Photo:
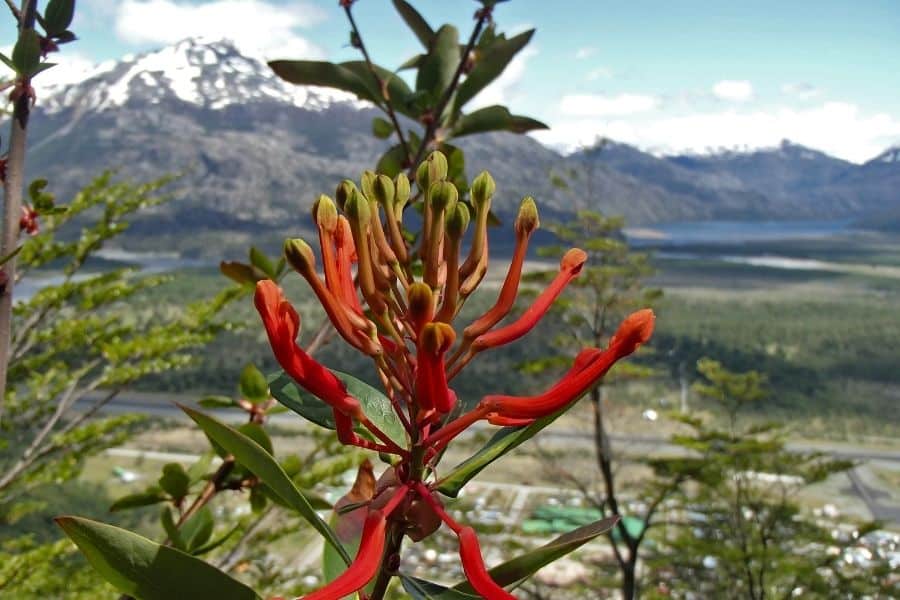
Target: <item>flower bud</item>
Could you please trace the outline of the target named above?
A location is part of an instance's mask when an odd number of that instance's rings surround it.
[[[478,210],[489,205],[490,201],[496,190],[496,185],[492,176],[486,171],[482,171],[473,181],[471,187],[472,201]]]
[[[420,345],[422,349],[434,355],[440,355],[446,352],[452,345],[456,338],[455,332],[449,324],[441,322],[433,322],[425,325],[422,331]]]
[[[358,189],[354,188],[353,191],[346,201],[343,208],[349,220],[357,222],[362,225],[368,224],[371,214],[368,201]]]
[[[574,275],[578,275],[585,262],[587,261],[587,254],[582,250],[578,248],[572,248],[565,253],[561,259],[560,264],[560,271],[569,271]]]
[[[461,238],[465,233],[470,222],[470,214],[467,206],[463,202],[458,202],[447,212],[446,221],[446,232],[449,237],[456,239]]]
[[[432,209],[437,212],[440,212],[450,208],[458,202],[458,192],[455,186],[451,182],[442,181],[431,184],[430,191],[430,198]]]
[[[431,288],[426,284],[422,282],[416,282],[411,284],[407,291],[408,309],[410,317],[415,324],[419,327],[426,322],[430,321],[433,315],[434,300]]]
[[[400,172],[396,177],[394,181],[395,187],[395,203],[398,211],[402,211],[403,208],[408,201],[411,193],[410,184],[409,180],[405,173]]]
[[[387,176],[382,174],[377,176],[374,181],[372,186],[373,196],[369,198],[372,199],[383,205],[388,210],[392,207],[395,196],[395,189],[394,182]]]
[[[520,234],[529,235],[539,227],[539,220],[537,207],[533,197],[527,196],[522,201],[517,218],[515,222],[515,231]]]
[[[328,232],[334,232],[337,226],[338,216],[337,209],[332,199],[322,193],[313,205],[312,210],[313,219],[319,227]]]
[[[298,238],[286,240],[283,247],[283,252],[287,261],[296,271],[302,275],[315,272],[315,257],[312,249],[306,242]]]
[[[375,199],[373,186],[377,176],[372,170],[365,170],[361,176],[360,182],[362,191],[366,198],[371,200]]]
[[[448,163],[445,155],[439,151],[433,151],[418,168],[416,174],[416,182],[420,190],[427,190],[432,183],[446,179],[448,171]]]
[[[343,211],[345,208],[346,201],[352,196],[353,191],[357,189],[355,183],[351,180],[345,178],[338,186],[335,193],[335,199],[339,208]]]

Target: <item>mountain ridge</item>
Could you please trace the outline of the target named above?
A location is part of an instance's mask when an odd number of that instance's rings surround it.
[[[188,39],[167,47],[98,68],[82,81],[61,88],[41,98],[31,125],[28,177],[46,176],[63,196],[80,188],[103,169],[116,166],[122,176],[141,180],[172,172],[185,173],[179,184],[184,199],[156,209],[134,229],[149,237],[177,239],[183,231],[191,231],[201,253],[214,234],[231,231],[235,245],[244,244],[243,236],[261,235],[275,237],[309,227],[307,210],[319,192],[330,193],[341,179],[371,167],[388,143],[369,134],[376,109],[348,94],[323,88],[293,86],[279,79],[261,59],[243,54],[228,41]],[[563,156],[527,136],[488,134],[459,139],[465,152],[469,177],[486,168],[500,184],[495,207],[502,218],[510,218],[523,195],[535,195],[546,217],[563,219],[583,207],[624,215],[630,224],[711,219],[864,218],[883,208],[900,178],[900,162],[874,160],[859,166],[795,144],[745,154],[657,157],[622,143]],[[567,175],[574,169],[583,176],[570,178],[569,192],[551,184],[551,173]]]

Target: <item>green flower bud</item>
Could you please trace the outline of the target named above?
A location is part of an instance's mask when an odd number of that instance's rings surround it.
[[[446,232],[452,238],[458,238],[464,235],[470,222],[470,213],[468,208],[463,202],[458,202],[447,212],[446,221]]]
[[[416,181],[420,190],[427,190],[431,184],[446,179],[448,171],[448,163],[445,155],[439,151],[433,151],[418,168],[416,174]]]
[[[458,199],[458,192],[455,186],[451,182],[441,181],[431,185],[429,193],[432,209],[436,211],[442,211],[451,207],[457,203]]]
[[[283,252],[287,261],[296,271],[302,275],[314,272],[315,268],[315,256],[312,249],[306,242],[298,238],[286,240],[283,247]]]
[[[406,174],[401,172],[396,177],[394,182],[395,184],[395,203],[402,211],[402,207],[408,202],[411,192],[410,182]]]
[[[355,221],[362,225],[368,224],[371,214],[368,201],[358,189],[354,189],[344,206],[344,211],[350,221]]]
[[[373,199],[387,208],[393,205],[395,194],[395,188],[394,183],[388,176],[381,174],[383,175],[378,175],[373,184]]]
[[[337,226],[338,216],[337,209],[333,200],[326,195],[321,194],[314,204],[312,210],[313,219],[319,227],[328,232],[333,232]]]
[[[377,176],[372,170],[365,170],[361,176],[361,189],[366,198],[371,200],[375,199],[373,186]]]
[[[526,196],[522,201],[514,226],[517,233],[521,233],[530,234],[539,227],[539,218],[536,203],[532,197]]]
[[[489,205],[490,201],[496,190],[496,185],[494,180],[490,174],[486,171],[482,171],[473,181],[471,187],[472,201],[478,210]]]
[[[335,199],[339,208],[344,211],[347,200],[351,197],[354,190],[358,190],[355,184],[352,180],[344,179],[337,187],[335,194]]]

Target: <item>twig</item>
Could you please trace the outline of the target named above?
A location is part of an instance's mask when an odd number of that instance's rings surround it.
[[[353,16],[350,3],[347,3],[344,8],[346,14],[354,35],[354,44],[361,50],[367,66],[373,77],[385,102],[385,107],[399,139],[407,162],[412,158],[410,150],[391,102],[390,95],[387,91],[386,82],[381,79],[374,67]]]
[[[7,256],[15,249],[20,232],[20,215],[23,192],[27,127],[31,99],[28,93],[20,93],[15,103],[11,123],[10,141],[4,185],[3,228],[0,243],[0,256]],[[2,272],[7,280],[0,291],[0,424],[3,417],[8,370],[12,319],[13,292],[15,281],[16,259],[14,255],[3,266]],[[19,40],[25,31],[33,30],[36,12],[36,0],[23,0],[19,16]],[[17,82],[26,90],[30,88],[30,77],[24,76]],[[8,6],[11,0],[7,0]]]
[[[6,4],[9,8],[17,21],[21,22],[22,13],[12,0],[5,0]]]

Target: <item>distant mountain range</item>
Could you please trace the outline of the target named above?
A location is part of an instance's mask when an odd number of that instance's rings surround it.
[[[332,191],[339,180],[371,166],[386,144],[369,134],[375,110],[347,94],[326,89],[296,87],[279,80],[262,60],[241,54],[231,42],[189,39],[154,52],[101,65],[79,83],[53,90],[39,99],[30,134],[29,176],[48,176],[57,192],[73,192],[105,168],[117,168],[121,175],[141,180],[176,171],[186,173],[179,185],[184,198],[159,209],[136,227],[136,233],[152,233],[156,241],[181,238],[189,230],[198,254],[224,230],[238,246],[250,237],[282,235],[308,224],[307,212],[317,193]],[[534,194],[546,216],[563,217],[578,208],[589,207],[625,216],[632,225],[671,221],[722,219],[849,219],[878,224],[887,220],[879,216],[897,210],[900,179],[900,148],[891,149],[868,163],[856,165],[789,142],[770,150],[702,156],[657,157],[618,142],[564,157],[527,136],[491,134],[462,139],[470,178],[483,168],[492,172],[500,184],[496,205],[501,217],[510,215],[523,194]],[[568,178],[568,190],[551,183],[551,173]]]

